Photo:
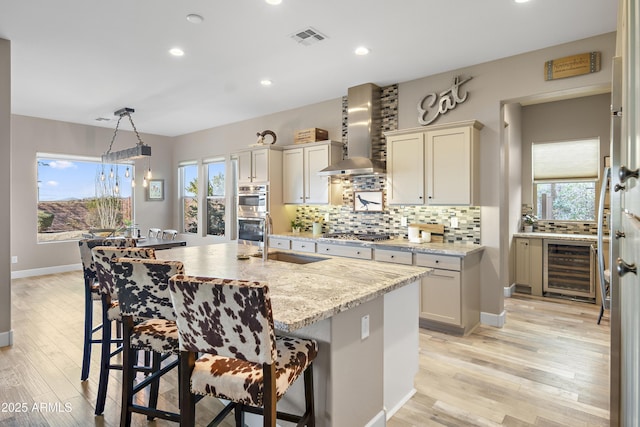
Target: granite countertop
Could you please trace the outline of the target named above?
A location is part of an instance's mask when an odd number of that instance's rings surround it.
[[[179,247],[155,252],[158,259],[183,261],[187,275],[266,281],[270,288],[275,328],[282,331],[290,332],[327,318],[361,304],[370,301],[396,289],[414,282],[429,272],[429,268],[388,263],[380,263],[357,259],[307,254],[324,260],[307,264],[298,264],[270,260],[265,263],[261,257],[251,257],[246,260],[238,260],[236,255],[256,253],[257,248],[249,245],[242,245],[233,242],[211,245]]]
[[[307,232],[296,233],[290,232],[286,232],[272,235],[269,237],[278,238],[287,238],[318,243],[326,243],[339,244],[347,246],[368,247],[379,249],[395,250],[419,253],[450,255],[463,257],[484,250],[484,246],[470,243],[414,243],[402,238],[396,238],[375,242],[326,238]]]
[[[589,234],[564,234],[560,233],[538,232],[520,232],[514,234],[514,237],[525,238],[533,238],[576,241],[595,242],[597,241],[597,235]],[[604,241],[609,241],[609,235],[606,235],[603,237]]]

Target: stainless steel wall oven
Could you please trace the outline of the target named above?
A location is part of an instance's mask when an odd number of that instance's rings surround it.
[[[263,242],[264,234],[264,225],[265,217],[268,211],[269,201],[269,191],[268,184],[252,184],[248,185],[240,185],[238,188],[238,240],[245,243],[258,244]]]
[[[544,261],[543,290],[546,293],[578,297],[595,301],[595,248],[593,244],[584,242],[563,240],[552,240],[544,239],[543,257]]]

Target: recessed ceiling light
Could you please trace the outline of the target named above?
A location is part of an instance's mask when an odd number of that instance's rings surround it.
[[[529,0],[513,0],[517,3],[525,3],[531,1]]]
[[[195,14],[190,14],[186,16],[187,21],[194,24],[198,24],[203,22],[205,20],[204,19],[201,15]]]
[[[370,53],[370,51],[367,47],[361,46],[355,49],[355,54],[361,56],[362,56],[366,55]]]
[[[269,86],[270,86],[274,83],[269,79],[262,79],[260,82],[261,85],[266,87]]]
[[[271,5],[277,5],[281,4],[282,0],[265,0],[266,2],[267,3]]]
[[[169,53],[174,56],[179,57],[184,55],[184,51],[182,49],[178,48],[173,48],[169,50]]]

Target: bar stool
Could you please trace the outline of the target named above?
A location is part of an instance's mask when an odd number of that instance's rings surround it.
[[[122,318],[116,292],[115,280],[112,270],[111,262],[118,258],[155,259],[155,250],[151,248],[122,248],[103,246],[97,246],[92,249],[93,260],[95,265],[102,305],[102,321],[103,329],[102,334],[101,357],[98,391],[96,400],[95,415],[103,414],[105,404],[110,369],[122,370],[122,365],[111,363],[111,358],[122,351],[122,339],[112,339],[112,322],[117,321],[121,324]],[[137,367],[149,373],[148,360],[144,367]],[[112,352],[112,344],[116,344],[117,348]]]
[[[162,238],[164,239],[168,239],[175,240],[176,237],[178,233],[178,231],[173,229],[164,229],[162,233]]]
[[[176,275],[169,280],[172,301],[177,318],[180,352],[180,390],[181,426],[195,426],[195,395],[207,395],[231,401],[209,425],[217,425],[233,409],[235,413],[236,425],[243,426],[243,412],[263,414],[264,426],[275,426],[277,418],[309,426],[315,426],[312,363],[319,351],[315,340],[275,336],[269,290],[266,283]],[[299,415],[276,412],[276,403],[285,393],[291,384],[304,372],[305,414]]]
[[[85,297],[85,308],[83,354],[81,374],[81,381],[85,381],[89,375],[92,344],[102,343],[102,338],[98,339],[93,338],[94,334],[102,329],[102,324],[93,327],[93,301],[99,300],[100,296],[97,283],[97,275],[91,251],[94,246],[136,247],[136,243],[134,239],[128,238],[100,238],[98,239],[83,239],[78,241],[83,270]]]
[[[132,412],[146,414],[148,419],[157,418],[180,422],[180,414],[156,409],[160,377],[178,365],[178,360],[174,361],[160,368],[160,361],[163,354],[178,354],[178,333],[175,321],[175,316],[168,288],[168,281],[171,276],[185,273],[182,262],[171,261],[118,258],[112,263],[119,303],[122,315],[123,331],[123,347],[122,356],[123,364],[122,387],[121,426],[131,426]],[[154,351],[154,372],[134,386],[136,375],[134,349]],[[136,393],[151,384],[149,405],[145,407],[134,403],[133,398]]]

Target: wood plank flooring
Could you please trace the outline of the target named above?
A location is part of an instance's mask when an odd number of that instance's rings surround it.
[[[422,426],[608,426],[609,323],[606,315],[600,326],[596,324],[598,308],[590,304],[522,296],[505,300],[507,324],[501,329],[481,325],[468,337],[458,337],[426,330],[420,332],[420,369],[416,379],[417,394],[386,424],[391,427]],[[90,378],[84,382],[79,380],[82,350],[83,296],[81,271],[12,280],[12,323],[15,346],[0,349],[0,426],[115,426],[119,425],[120,372],[112,372],[104,416],[97,417],[93,414],[97,389],[98,365],[98,347],[94,346]],[[175,410],[177,401],[176,377],[173,371],[166,381],[162,381],[160,405],[169,410]],[[205,426],[221,406],[213,398],[198,404],[198,422]],[[145,416],[133,415],[133,426],[173,426],[177,424],[161,421],[148,423]],[[225,426],[233,425],[231,416]]]

